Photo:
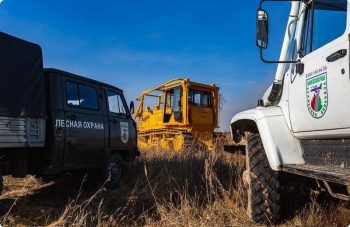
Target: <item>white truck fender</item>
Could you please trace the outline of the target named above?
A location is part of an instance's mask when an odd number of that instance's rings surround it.
[[[233,136],[241,130],[241,132],[247,129],[246,124],[254,124],[258,130],[271,168],[274,170],[279,171],[284,164],[305,164],[302,148],[299,140],[294,137],[287,124],[282,111],[280,107],[273,106],[275,107],[259,107],[236,114],[231,121],[231,132]]]

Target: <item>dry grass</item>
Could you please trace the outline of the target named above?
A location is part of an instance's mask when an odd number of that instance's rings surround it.
[[[106,226],[131,225],[164,226],[245,226],[255,225],[246,216],[244,208],[245,195],[240,182],[240,177],[244,168],[244,157],[218,152],[209,154],[192,152],[177,154],[161,151],[145,151],[139,159],[132,163],[121,187],[117,190],[107,191],[102,187],[97,190],[87,189],[80,187],[84,177],[77,175],[69,176],[47,184],[43,184],[31,176],[24,179],[5,178],[6,189],[0,199],[0,225],[12,225],[35,226],[39,225],[58,226],[74,225],[83,226]],[[284,222],[280,225],[329,226],[327,225],[344,226],[350,224],[350,208],[336,200],[311,199],[301,199],[301,205],[294,206],[290,216],[286,216]],[[301,192],[296,190],[293,195]]]

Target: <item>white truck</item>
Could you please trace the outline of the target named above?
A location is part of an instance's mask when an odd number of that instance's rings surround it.
[[[280,196],[282,179],[287,173],[306,177],[314,182],[321,188],[329,192],[330,196],[349,201],[350,181],[350,103],[347,99],[350,95],[350,73],[349,58],[350,34],[350,6],[348,0],[290,0],[291,5],[290,12],[279,60],[273,61],[265,59],[263,50],[267,48],[269,32],[269,19],[268,12],[263,9],[264,3],[275,4],[276,0],[261,0],[257,13],[257,44],[260,49],[260,56],[264,62],[278,64],[273,84],[267,90],[255,109],[248,110],[237,114],[231,119],[231,127],[232,137],[235,143],[246,143],[246,169],[243,174],[243,183],[248,193],[247,212],[254,222],[267,223],[275,223],[279,221],[281,213],[281,201]]]

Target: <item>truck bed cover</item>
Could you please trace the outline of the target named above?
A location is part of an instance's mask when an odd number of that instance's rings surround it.
[[[39,45],[28,42],[1,32],[0,33],[0,116],[13,117],[20,117],[39,118],[45,116],[45,84],[43,74],[43,64],[41,47]]]

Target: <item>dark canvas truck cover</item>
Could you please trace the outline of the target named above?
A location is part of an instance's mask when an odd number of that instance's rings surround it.
[[[0,33],[0,117],[19,117],[40,118],[45,117],[45,84],[43,74],[43,64],[41,47],[39,45],[28,42],[1,32]]]

